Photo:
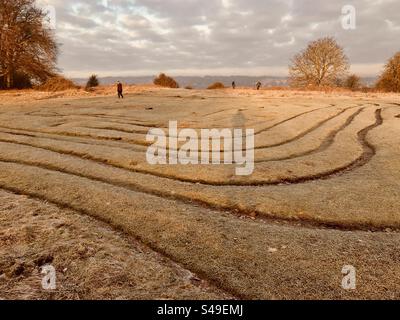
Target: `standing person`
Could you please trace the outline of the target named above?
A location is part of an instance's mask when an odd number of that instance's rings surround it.
[[[119,99],[123,98],[122,99],[124,98],[123,93],[123,88],[122,83],[118,81],[117,85],[118,97]]]
[[[232,83],[232,88],[235,89],[236,89],[236,84],[234,80]]]
[[[257,90],[260,90],[261,86],[262,86],[262,84],[259,80],[256,85]]]

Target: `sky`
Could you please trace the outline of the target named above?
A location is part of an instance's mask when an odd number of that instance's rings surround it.
[[[362,76],[375,76],[380,73],[384,63],[400,49],[400,0],[394,0],[238,0],[45,0],[37,0],[40,6],[46,6],[52,17],[57,39],[61,46],[59,65],[62,72],[69,77],[85,77],[93,73],[103,76],[141,76],[166,72],[172,75],[242,75],[257,76],[261,75],[286,76],[290,59],[311,41],[326,36],[333,36],[345,50],[352,65],[352,71]],[[352,11],[342,11],[345,5],[355,8],[354,16]],[[354,28],[343,28],[355,22]]]

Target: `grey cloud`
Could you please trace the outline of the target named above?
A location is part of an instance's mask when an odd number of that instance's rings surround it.
[[[72,0],[68,1],[54,0],[41,0],[39,2],[54,5],[57,11],[57,35],[59,41],[63,43],[59,66],[67,73],[91,72],[110,73],[129,72],[133,75],[139,72],[155,73],[162,70],[192,70],[192,74],[221,69],[225,71],[243,69],[242,73],[246,74],[247,67],[265,74],[269,67],[274,70],[280,67],[284,70],[294,54],[306,46],[308,42],[322,36],[335,36],[345,49],[353,64],[371,64],[383,63],[394,53],[400,49],[398,42],[400,34],[400,2],[396,0],[341,0],[337,1],[295,0],[139,0]],[[357,29],[350,31],[342,30],[340,20],[342,5],[354,5],[357,11]]]

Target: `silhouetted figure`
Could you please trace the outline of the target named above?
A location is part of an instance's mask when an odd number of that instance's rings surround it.
[[[232,88],[235,89],[236,89],[236,84],[234,80],[232,83]]]
[[[256,89],[259,90],[260,90],[260,89],[262,85],[262,84],[259,80],[256,84]]]
[[[123,88],[122,83],[118,82],[117,86],[118,96],[119,99],[124,98],[123,93]]]

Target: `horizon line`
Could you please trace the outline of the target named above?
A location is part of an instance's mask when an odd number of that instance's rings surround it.
[[[71,70],[67,71],[61,68],[63,74],[69,78],[86,78],[93,74],[97,74],[100,78],[111,77],[145,77],[156,76],[161,73],[167,74],[173,77],[232,77],[236,76],[251,77],[289,77],[288,70],[288,66],[273,66],[267,67],[237,68],[226,68],[182,69],[178,69],[166,68],[159,71],[148,70],[118,70],[106,71],[106,70],[95,72],[88,70]],[[370,63],[366,64],[351,64],[349,72],[351,74],[356,74],[361,77],[378,77],[382,72],[384,67],[384,63]]]

